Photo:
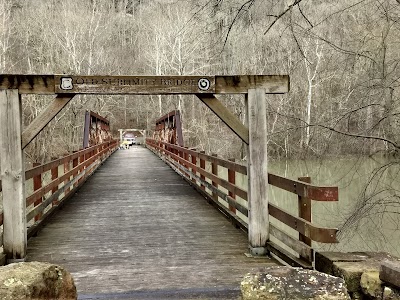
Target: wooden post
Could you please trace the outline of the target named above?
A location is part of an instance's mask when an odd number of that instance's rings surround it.
[[[70,161],[64,163],[64,174],[66,174],[69,170],[70,165]],[[68,188],[64,190],[64,196],[65,196],[69,193],[70,189],[71,188]],[[70,177],[64,180],[64,185],[68,184],[69,180],[70,182]]]
[[[188,165],[189,164],[185,163],[189,161],[189,153],[185,151],[184,153],[183,151],[183,157],[185,162],[184,166],[189,169]],[[185,173],[187,178],[190,179],[190,175],[189,173]],[[188,147],[183,147],[187,150],[188,150]]]
[[[218,176],[218,164],[213,162],[211,163],[212,173],[213,174],[217,176]],[[218,202],[218,197],[217,193],[213,192],[212,193],[212,197],[214,201]],[[216,187],[218,187],[218,184],[216,182],[212,181],[212,185]],[[217,157],[217,154],[211,154],[212,156]]]
[[[80,154],[79,160],[79,164],[82,164],[85,160],[85,156],[83,153],[81,156]],[[79,173],[82,173],[84,169],[84,168],[82,165],[79,169]],[[78,180],[78,184],[79,184],[83,181],[83,177],[82,177]],[[80,150],[82,150],[81,148]]]
[[[311,199],[305,197],[299,196],[298,197],[299,217],[304,219],[307,221],[311,222],[312,213],[311,212]],[[312,242],[311,239],[303,235],[303,234],[299,233],[299,240],[310,246],[311,246]],[[310,183],[311,183],[311,178],[309,177],[299,177],[298,180],[303,182]]]
[[[266,244],[269,239],[269,219],[267,187],[268,183],[267,160],[267,127],[266,104],[265,89],[248,89],[248,96],[249,133],[248,181],[249,180],[248,188],[249,222],[249,244],[251,255],[267,255]]]
[[[205,160],[200,158],[200,168],[204,170],[205,168]],[[200,175],[200,178],[203,180],[205,180],[205,176],[204,175]],[[201,185],[201,189],[205,190],[205,187],[202,183]],[[200,151],[201,154],[203,154],[206,152],[204,151]]]
[[[4,231],[3,236],[4,252],[7,256],[9,262],[13,262],[24,261],[26,256],[27,242],[26,220],[25,185],[25,179],[24,160],[21,141],[22,124],[22,107],[21,98],[17,90],[0,90],[0,151],[1,173],[2,189],[3,197]]]
[[[79,163],[79,159],[77,156],[74,160],[73,158],[73,168],[77,167]],[[76,177],[78,174],[78,169],[75,173],[74,171],[73,177]],[[77,181],[74,185],[74,188],[76,188],[78,184]],[[78,151],[74,151],[75,154]]]
[[[58,178],[58,167],[60,166],[57,166],[51,169],[51,177],[52,181],[53,181]],[[58,187],[57,186],[52,189],[52,194],[56,193],[58,189]],[[56,201],[55,199],[52,203],[53,206],[58,205],[59,202],[58,199]]]
[[[184,162],[189,161],[189,156],[188,152],[185,151],[184,154],[184,159],[186,161]],[[186,164],[185,163],[185,167],[188,168],[188,165]],[[188,147],[183,147],[187,150],[188,150]]]
[[[228,169],[228,181],[233,184],[237,183],[236,182],[236,178],[235,177],[236,175],[234,170]],[[229,206],[230,211],[236,214],[236,208],[234,206],[230,205]],[[229,191],[229,196],[233,198],[234,200],[236,197],[237,196],[233,193]],[[235,159],[229,159],[229,161],[235,162]]]
[[[33,187],[34,191],[36,191],[42,187],[42,174],[39,174],[33,177]],[[34,203],[34,207],[35,207],[41,204],[43,199],[44,198],[40,197]],[[35,222],[41,219],[42,215],[42,213],[38,213],[34,218]],[[39,163],[33,163],[33,167],[39,166],[41,164]]]
[[[197,160],[196,156],[192,155],[191,156],[191,161],[193,165],[196,165],[197,164]],[[191,169],[192,172],[195,176],[196,174],[197,168],[195,167]],[[194,178],[192,178],[192,181],[195,185],[196,183],[196,179]],[[196,149],[191,149],[194,151],[196,151]]]

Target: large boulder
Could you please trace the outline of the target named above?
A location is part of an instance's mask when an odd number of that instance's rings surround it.
[[[315,271],[311,270],[305,270],[300,268],[282,267],[269,267],[254,273],[250,273],[246,275],[241,283],[242,300],[258,299],[271,300],[309,300],[313,299],[320,300],[350,300],[343,279]]]
[[[77,299],[77,294],[73,279],[69,272],[59,266],[47,263],[33,262],[27,263],[17,263],[8,265],[0,268],[0,299],[5,300],[34,299]]]

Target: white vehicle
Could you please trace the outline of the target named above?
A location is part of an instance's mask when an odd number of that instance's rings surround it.
[[[134,137],[127,137],[129,138],[124,138],[124,144],[128,144],[126,145],[130,146],[136,145],[136,138]]]

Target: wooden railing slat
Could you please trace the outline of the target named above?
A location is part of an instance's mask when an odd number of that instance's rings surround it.
[[[85,175],[86,171],[96,164],[94,161],[90,166],[90,167],[84,170],[85,171],[81,173],[75,177],[71,180],[64,184],[61,188],[57,190],[57,192],[53,194],[39,205],[37,206],[27,214],[27,222],[28,222],[33,218],[36,216],[41,214],[45,209],[45,208],[58,198],[62,193],[66,193],[64,197],[64,198],[69,195],[65,192],[69,189],[81,178]]]
[[[268,176],[268,183],[272,185],[280,188],[303,197],[309,198],[313,200],[322,201],[338,201],[338,187],[323,187],[315,186],[299,181],[290,179],[269,173]]]
[[[296,216],[291,215],[290,213],[270,203],[269,204],[269,211],[270,215],[292,228],[314,241],[324,243],[337,243],[336,234],[338,230],[330,228],[317,227],[309,222]]]
[[[155,153],[166,158],[181,174],[188,174],[192,181],[197,181],[229,204],[232,210],[235,208],[246,216],[248,216],[248,212],[246,208],[238,204],[231,195],[236,195],[247,201],[247,192],[239,188],[233,183],[220,178],[204,170],[204,163],[201,169],[195,165],[197,157],[202,160],[211,162],[214,166],[214,174],[215,172],[215,164],[223,161],[228,163],[224,165],[232,167],[231,176],[233,171],[241,173],[232,165],[238,165],[233,162],[227,161],[211,156],[189,149],[159,141],[147,139],[148,146],[155,148]],[[290,213],[270,203],[269,204],[269,213],[273,217],[299,232],[304,238],[324,243],[338,243],[336,236],[337,228],[331,228],[317,227],[310,222],[300,217],[291,215]],[[307,198],[322,201],[338,201],[338,187],[320,187],[296,180],[289,179],[273,174],[268,174],[268,182],[272,185],[296,194],[303,199]],[[272,226],[274,234],[279,239],[283,240],[306,260],[312,259],[312,248],[300,241],[294,239]],[[185,160],[173,152],[185,153],[193,158],[191,161]],[[226,195],[215,186],[216,184],[227,189],[230,195]],[[205,178],[211,179],[214,185],[207,182]],[[233,213],[225,208],[226,212]],[[307,215],[308,220],[311,217]]]
[[[238,196],[245,200],[247,200],[247,192],[240,188],[232,184],[227,181],[220,178],[206,171],[200,167],[201,168],[197,168],[197,172],[201,174],[201,176],[203,176],[213,181],[217,184],[220,185]],[[163,151],[168,153],[172,158],[182,163],[183,159],[178,156],[172,152],[171,152],[156,145],[153,145]],[[190,167],[195,167],[197,166],[193,165],[190,161],[185,163]]]
[[[101,146],[102,145],[106,145],[114,142],[112,141],[108,141],[99,145],[93,146],[69,155],[42,165],[28,169],[25,173],[25,179],[27,180],[31,178],[36,175],[41,174],[45,172],[50,170],[55,167],[79,157],[80,156],[88,153],[92,151],[96,148]]]
[[[228,195],[224,193],[216,187],[212,185],[213,184],[201,179],[201,177],[196,175],[196,173],[192,172],[187,168],[186,168],[174,160],[167,157],[165,157],[166,161],[177,171],[178,169],[182,175],[188,173],[192,179],[192,182],[197,181],[205,186],[213,192],[215,192],[219,197],[225,201],[230,205],[233,206],[244,215],[248,217],[248,212],[247,208],[241,205]],[[155,146],[157,145],[152,145]],[[196,184],[195,182],[193,183]]]
[[[281,230],[276,227],[272,224],[270,224],[270,234],[298,253],[300,254],[300,256],[310,262],[312,262],[313,258],[313,251],[311,247],[301,241],[297,240]]]
[[[199,176],[193,175],[194,179],[204,184],[207,188],[216,193],[222,199],[231,205],[236,207],[237,210],[241,212],[248,217],[248,212],[247,208],[241,205],[228,195],[224,193],[210,183],[202,180]],[[213,201],[213,203],[217,204],[218,208],[223,211],[231,217],[235,219],[242,229],[247,229],[247,224],[237,216],[223,206],[217,201]],[[179,174],[183,175],[182,169],[185,170],[185,168],[174,160],[167,159],[167,161],[175,171]],[[202,189],[196,185],[197,189],[208,196],[212,201],[211,195],[207,193]]]
[[[154,142],[160,143],[164,145],[168,145],[170,148],[184,151],[193,157],[196,157],[200,159],[203,159],[212,163],[215,163],[223,167],[228,168],[234,171],[242,174],[247,175],[247,166],[242,165],[231,161],[209,155],[195,151],[196,150],[183,148],[177,145],[170,144],[160,141],[156,141],[151,139],[147,139],[147,140],[151,140]]]
[[[266,244],[267,249],[272,253],[291,265],[293,267],[300,267],[306,269],[313,269],[312,264],[308,262],[296,257],[281,247],[270,241]]]
[[[92,162],[97,159],[98,156],[104,153],[110,148],[113,146],[110,146],[105,149],[95,156],[93,156],[76,167],[54,180],[52,182],[38,190],[34,193],[28,197],[26,199],[26,204],[27,206],[33,203],[33,202],[35,198],[44,196],[47,192],[51,191],[52,189],[56,187],[65,180],[67,179],[83,166],[85,167],[89,165]]]

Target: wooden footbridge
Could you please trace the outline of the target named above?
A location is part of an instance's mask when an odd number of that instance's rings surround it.
[[[163,298],[184,299],[192,297],[233,299],[237,296],[241,277],[252,269],[279,263],[266,254],[271,254],[293,266],[312,267],[313,257],[312,242],[336,243],[336,229],[317,227],[311,223],[311,200],[324,201],[338,201],[338,190],[334,187],[318,187],[306,182],[307,178],[292,180],[267,173],[265,93],[284,93],[288,91],[288,76],[255,76],[157,77],[0,75],[0,126],[1,182],[3,201],[3,213],[0,218],[4,233],[1,240],[7,263],[23,261],[46,261],[63,265],[73,274],[81,299],[138,299]],[[194,94],[224,121],[249,147],[249,164],[245,165],[157,139],[146,139],[146,147],[138,146],[128,150],[117,150],[120,142],[113,140],[81,150],[61,158],[24,171],[22,150],[75,95],[86,94]],[[22,131],[20,117],[21,93],[57,94],[54,100],[44,112]],[[248,127],[240,122],[214,95],[220,93],[245,93],[249,111]],[[298,214],[292,214],[268,201],[267,189],[270,184],[297,195]],[[285,226],[294,230],[296,234],[285,232]],[[25,189],[25,184],[33,186],[31,193]]]

